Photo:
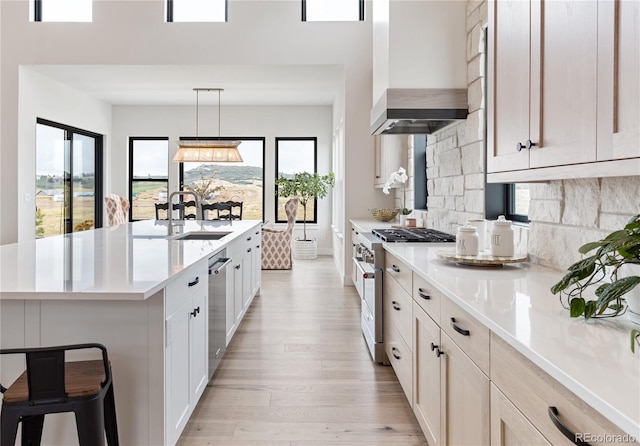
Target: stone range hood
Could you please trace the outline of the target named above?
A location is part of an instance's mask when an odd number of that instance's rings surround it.
[[[371,110],[370,123],[371,135],[388,134],[430,134],[454,122],[466,119],[468,114],[467,95],[467,88],[456,89],[400,88],[388,88]]]

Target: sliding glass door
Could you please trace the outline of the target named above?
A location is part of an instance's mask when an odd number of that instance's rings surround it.
[[[36,126],[36,237],[43,237],[91,229],[102,226],[102,136],[94,133],[38,118]]]

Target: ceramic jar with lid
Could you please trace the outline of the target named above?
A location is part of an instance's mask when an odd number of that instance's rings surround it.
[[[458,227],[456,239],[456,255],[470,256],[474,256],[478,255],[479,239],[477,229],[475,226],[468,225]]]
[[[510,220],[506,220],[504,215],[500,215],[497,220],[493,221],[490,244],[490,251],[492,256],[497,256],[512,257],[514,254],[514,235]]]

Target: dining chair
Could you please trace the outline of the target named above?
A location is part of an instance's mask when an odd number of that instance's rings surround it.
[[[207,220],[242,220],[243,210],[243,202],[231,201],[227,201],[223,202],[207,203],[202,205],[203,214],[203,218]]]
[[[291,248],[295,223],[299,202],[299,198],[292,198],[284,204],[287,220],[287,227],[283,230],[278,230],[267,228],[262,228],[262,249],[261,268],[264,270],[292,269],[292,261]]]
[[[168,220],[168,211],[169,205],[167,201],[163,203],[154,203],[155,209],[155,216],[156,220]],[[184,207],[183,203],[173,203],[172,206],[173,211],[178,211],[178,215],[179,215],[178,219],[183,219]],[[161,218],[161,212],[163,212],[164,218]]]
[[[103,198],[106,204],[107,216],[107,222],[108,226],[112,226],[126,223],[128,219],[128,212],[130,208],[130,204],[127,198],[114,194],[109,194]]]

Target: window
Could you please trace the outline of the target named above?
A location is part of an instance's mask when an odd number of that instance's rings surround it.
[[[36,226],[36,238],[75,232],[102,226],[102,135],[38,118],[36,124],[36,176],[35,180],[36,208],[35,220]]]
[[[129,219],[133,221],[149,219],[155,219],[155,203],[167,202],[168,190],[168,164],[169,142],[167,137],[130,137],[129,142],[129,176],[130,180],[129,191],[129,198],[131,205]]]
[[[302,21],[365,21],[364,8],[365,0],[302,0]]]
[[[514,221],[525,222],[529,222],[528,218],[530,197],[530,188],[528,184],[516,183],[518,184],[510,184],[506,185],[507,206],[506,213],[506,218]]]
[[[252,138],[239,138],[224,137],[207,139],[236,140],[242,141],[238,148],[243,159],[243,163],[202,163],[192,162],[180,163],[180,181],[181,189],[193,188],[202,190],[203,186],[208,189],[203,193],[205,202],[232,201],[239,201],[243,203],[243,219],[264,220],[264,166],[265,138],[258,137]],[[190,200],[190,196],[186,196],[185,200]]]
[[[166,0],[166,22],[227,22],[227,0]]]
[[[92,0],[34,0],[29,2],[30,10],[30,20],[37,22],[92,22]]]
[[[302,172],[317,173],[317,138],[311,137],[309,138],[276,138],[276,178],[281,176],[288,177],[292,177],[294,173]],[[287,219],[284,207],[289,198],[281,197],[277,197],[276,204],[276,223],[286,223]],[[317,223],[317,217],[316,202],[315,201],[307,203],[307,223]],[[299,205],[296,222],[303,222],[303,208]]]

